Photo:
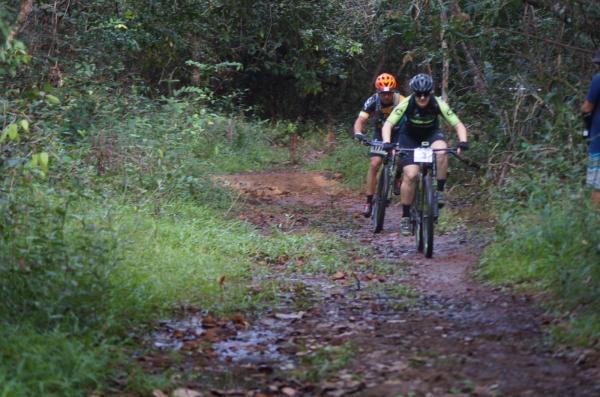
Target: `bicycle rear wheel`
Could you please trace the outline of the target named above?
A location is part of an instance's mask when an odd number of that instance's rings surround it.
[[[373,198],[373,214],[372,212],[373,230],[374,233],[379,233],[383,228],[389,191],[390,180],[389,169],[386,164],[383,164],[378,180],[376,192]]]
[[[423,226],[423,241],[424,245],[423,250],[426,258],[431,258],[433,253],[434,239],[434,226],[436,210],[435,205],[433,182],[431,174],[427,173],[424,177],[424,195],[423,193],[424,202],[422,218]]]

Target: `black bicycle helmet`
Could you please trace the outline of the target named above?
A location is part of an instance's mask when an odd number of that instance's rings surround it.
[[[415,92],[421,92],[419,93],[425,92],[427,93],[433,91],[433,81],[431,77],[427,74],[422,73],[418,74],[412,78],[409,84],[411,89]]]

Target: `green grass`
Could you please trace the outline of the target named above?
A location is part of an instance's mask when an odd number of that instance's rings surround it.
[[[571,338],[581,344],[594,344],[600,337],[600,323],[595,315],[600,309],[600,254],[596,248],[600,240],[600,211],[592,209],[587,202],[587,197],[573,195],[573,200],[550,203],[541,208],[531,207],[526,211],[517,212],[505,220],[501,232],[495,242],[486,249],[480,261],[478,276],[492,283],[503,285],[514,285],[524,288],[547,292],[553,306],[559,309],[574,310],[577,314],[572,322],[559,333],[564,341]]]
[[[302,381],[317,382],[330,377],[347,366],[351,358],[355,355],[356,349],[349,341],[344,344],[339,346],[324,346],[303,356],[301,361],[302,365],[301,369],[297,370],[296,376]]]
[[[337,141],[335,150],[329,153],[321,159],[304,167],[310,170],[325,170],[341,174],[343,183],[351,187],[359,188],[364,186],[369,165],[368,148],[359,144],[351,138],[343,135]]]
[[[19,327],[3,325],[0,329],[0,362],[0,396],[12,397],[17,396],[37,396],[76,397],[82,395],[82,390],[92,390],[107,381],[111,372],[109,364],[112,360],[110,348],[105,344],[93,345],[84,340],[56,331],[40,332],[27,327]]]
[[[140,348],[133,336],[145,335],[156,319],[172,315],[183,305],[220,313],[258,310],[274,301],[281,283],[261,277],[273,265],[282,263],[292,269],[299,260],[309,272],[334,272],[346,265],[345,244],[313,229],[293,234],[275,228],[266,236],[253,226],[224,216],[235,203],[235,194],[217,185],[212,178],[216,174],[260,169],[289,162],[287,149],[279,144],[286,132],[280,127],[273,130],[264,123],[214,114],[190,102],[167,100],[160,103],[138,98],[115,99],[108,95],[89,115],[88,129],[58,137],[53,131],[64,131],[61,109],[45,108],[35,126],[38,147],[48,147],[51,161],[47,175],[29,167],[2,169],[0,213],[0,396],[79,396],[99,392],[132,392],[147,396],[157,384],[169,384],[167,379],[148,376],[127,355]],[[23,154],[33,150],[23,141]]]

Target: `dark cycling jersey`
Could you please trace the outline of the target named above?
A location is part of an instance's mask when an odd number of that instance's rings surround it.
[[[397,105],[387,119],[391,124],[395,125],[401,120],[403,116],[406,116],[405,130],[407,134],[420,136],[430,134],[439,130],[439,116],[441,115],[447,123],[453,127],[460,123],[460,121],[456,114],[451,110],[448,104],[438,97],[433,97],[433,100],[429,100],[428,104],[423,110],[415,103],[415,99],[412,94]]]
[[[398,104],[405,99],[403,96],[398,93],[394,93],[394,98],[393,103],[385,107],[381,102],[379,95],[375,93],[366,100],[358,116],[365,120],[369,118],[370,114],[375,113],[377,117],[375,121],[376,125],[375,126],[376,130],[380,131],[383,125],[383,124],[394,108]]]

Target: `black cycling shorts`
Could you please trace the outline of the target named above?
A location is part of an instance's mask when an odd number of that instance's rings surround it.
[[[413,135],[407,134],[405,130],[400,134],[399,141],[401,148],[418,148],[422,146],[422,142],[427,141],[430,145],[434,142],[440,140],[445,141],[444,133],[440,130],[436,130],[429,134],[421,135]],[[401,156],[400,163],[402,167],[413,164],[417,164],[414,161],[414,156],[412,152],[408,152]]]

